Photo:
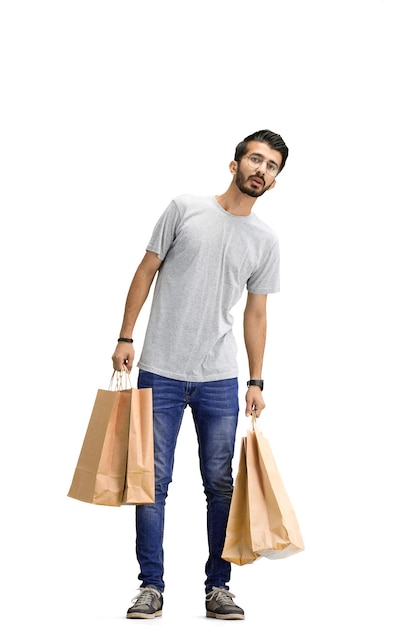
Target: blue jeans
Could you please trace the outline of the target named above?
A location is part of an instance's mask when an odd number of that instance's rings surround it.
[[[169,484],[172,480],[175,447],[184,412],[188,404],[191,408],[196,431],[201,475],[207,502],[207,527],[209,554],[205,569],[206,578],[205,583],[206,591],[214,586],[226,586],[230,578],[231,564],[221,558],[233,487],[232,466],[238,417],[238,383],[236,378],[202,383],[182,382],[140,370],[138,381],[138,388],[153,388],[154,445],[155,467],[155,504],[136,505],[136,552],[140,570],[139,578],[142,582],[141,586],[154,585],[159,591],[164,591],[164,559],[163,544],[165,503]]]

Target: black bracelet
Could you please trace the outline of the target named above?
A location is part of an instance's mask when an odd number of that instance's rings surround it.
[[[252,380],[247,381],[247,386],[259,386],[262,392],[264,385],[264,381],[262,380],[256,380],[250,379]]]
[[[133,343],[133,339],[131,338],[127,338],[121,337],[116,341],[120,342]]]

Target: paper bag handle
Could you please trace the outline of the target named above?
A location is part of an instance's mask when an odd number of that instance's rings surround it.
[[[250,421],[251,419],[250,425],[248,429],[249,430],[253,432],[256,430],[261,433],[262,432],[259,423],[259,419],[258,417],[257,419],[253,413],[250,416]]]
[[[120,391],[132,388],[130,377],[126,367],[123,365],[121,370],[114,370],[110,380],[109,386],[109,390],[114,391]]]

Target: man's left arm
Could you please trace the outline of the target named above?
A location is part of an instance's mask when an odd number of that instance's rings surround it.
[[[267,319],[266,310],[267,294],[254,294],[249,292],[244,313],[244,338],[248,359],[250,380],[262,380],[262,370],[266,338]],[[265,407],[261,388],[256,385],[249,385],[246,395],[246,416],[253,415],[258,418]]]

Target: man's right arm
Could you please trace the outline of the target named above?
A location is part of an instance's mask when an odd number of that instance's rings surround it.
[[[136,321],[149,293],[150,288],[154,278],[162,262],[159,258],[156,253],[147,251],[136,271],[129,289],[126,301],[124,315],[119,337],[128,338],[132,338],[134,328]],[[133,365],[134,355],[133,344],[126,342],[118,342],[116,348],[112,357],[114,369],[119,371],[125,366],[130,373]]]

